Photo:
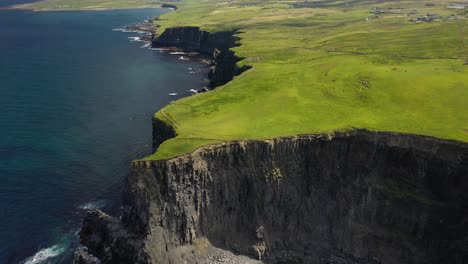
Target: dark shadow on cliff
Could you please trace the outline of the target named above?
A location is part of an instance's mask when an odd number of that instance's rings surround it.
[[[196,52],[205,55],[211,56],[211,69],[208,77],[210,80],[210,88],[214,88],[225,84],[230,81],[236,76],[251,68],[251,66],[245,65],[240,67],[236,64],[243,59],[237,56],[230,48],[236,47],[241,45],[240,38],[235,35],[241,32],[238,30],[217,32],[213,33],[201,30],[199,27],[175,27],[166,29],[160,36],[155,37],[152,43],[152,48],[176,48],[181,49],[186,52]]]
[[[133,210],[128,216],[128,226],[140,226],[152,229],[156,228],[169,237],[166,247],[173,248],[191,243],[198,238],[206,237],[214,246],[257,258],[262,258],[267,263],[463,263],[468,259],[468,212],[468,144],[414,135],[359,130],[330,136],[303,136],[262,141],[231,142],[165,161],[134,163],[133,177],[140,183],[131,182],[127,207]]]

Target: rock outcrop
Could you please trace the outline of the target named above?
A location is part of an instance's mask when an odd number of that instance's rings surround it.
[[[79,233],[80,239],[80,243],[86,247],[79,249],[75,254],[74,264],[87,264],[96,263],[96,258],[102,263],[152,263],[149,259],[148,255],[144,249],[145,236],[137,233],[130,232],[124,227],[119,219],[110,216],[98,210],[93,210],[88,212],[85,218],[81,229]]]
[[[357,130],[352,132],[327,135],[310,135],[253,141],[238,141],[202,148],[190,154],[159,161],[135,161],[125,189],[122,222],[95,212],[89,214],[80,235],[91,253],[107,263],[116,263],[107,260],[131,260],[126,263],[203,263],[209,248],[216,248],[257,259],[264,263],[386,263],[390,264],[447,263],[460,264],[468,262],[468,157],[468,144],[415,135]]]
[[[88,252],[87,253],[87,248],[79,248],[74,252],[74,256],[73,263],[76,264],[99,264],[102,262],[101,261],[92,255]]]

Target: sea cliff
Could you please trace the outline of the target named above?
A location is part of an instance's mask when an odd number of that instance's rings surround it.
[[[238,141],[202,148],[190,154],[159,161],[135,161],[126,185],[122,221],[116,220],[100,212],[91,212],[87,217],[80,235],[90,252],[106,263],[205,263],[207,248],[219,248],[271,263],[464,263],[468,256],[467,220],[468,196],[468,144],[414,135],[358,130],[327,135],[309,135],[254,141]]]
[[[241,68],[237,64],[242,58],[237,57],[234,52],[229,49],[241,45],[239,37],[235,36],[236,31],[209,32],[201,30],[199,27],[176,27],[167,29],[161,34],[153,39],[152,44],[152,48],[176,48],[181,49],[186,52],[195,52],[204,55],[211,56],[211,69],[209,73],[210,87],[213,88],[223,85],[230,81],[236,76],[251,68],[244,64]]]
[[[120,220],[97,210],[88,213],[80,233],[81,243],[87,247],[76,252],[75,263],[93,263],[95,256],[103,263],[337,263],[345,264],[364,263],[467,263],[468,256],[468,144],[460,142],[416,135],[358,130],[348,132],[275,138],[266,140],[234,141],[198,149],[194,152],[164,160],[133,162],[130,175],[127,180],[123,198],[123,213]],[[186,51],[212,55],[211,83],[213,87],[224,84],[246,69],[236,66],[239,60],[230,49],[240,43],[234,32],[209,33],[194,27],[168,28],[152,42],[153,47],[176,47]],[[153,147],[155,151],[163,141],[176,136],[176,130],[156,117],[153,121]]]

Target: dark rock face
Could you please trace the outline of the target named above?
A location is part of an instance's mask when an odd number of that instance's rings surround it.
[[[148,257],[143,248],[143,239],[132,233],[127,232],[118,219],[109,216],[98,210],[88,212],[83,223],[82,228],[79,234],[81,244],[86,246],[88,250],[80,249],[75,253],[74,264],[84,264],[105,263],[148,263]]]
[[[153,40],[152,45],[154,48],[175,47],[182,49],[187,52],[198,52],[207,55],[211,55],[215,49],[224,50],[228,49],[237,45],[236,42],[240,39],[232,34],[236,32],[223,32],[211,33],[206,31],[202,31],[199,27],[175,27],[166,29],[162,34]]]
[[[153,117],[152,122],[152,126],[153,130],[152,133],[153,141],[152,139],[153,145],[152,143],[153,152],[155,152],[161,144],[163,142],[168,139],[173,138],[177,135],[175,131],[172,127],[161,120],[155,117]]]
[[[85,248],[81,248],[77,250],[76,250],[74,254],[74,264],[97,264],[101,263],[100,260],[88,253]]]
[[[233,77],[239,75],[252,67],[245,65],[242,67],[237,67],[237,62],[242,60],[236,56],[233,51],[229,50],[221,50],[215,49],[212,56],[211,65],[211,69],[209,73],[210,87],[214,88],[225,84],[233,79]]]
[[[173,4],[164,3],[160,6],[163,8],[171,8],[175,10],[177,10],[177,6]]]
[[[160,36],[153,39],[152,46],[162,48],[179,48],[187,52],[197,52],[203,54],[212,56],[211,65],[211,69],[209,75],[211,89],[223,85],[232,80],[234,77],[251,68],[250,66],[237,67],[237,64],[242,58],[237,57],[234,52],[228,49],[239,45],[239,38],[233,35],[236,33],[228,31],[212,33],[200,30],[198,27],[178,27],[166,29]]]
[[[200,149],[191,154],[163,161],[141,161],[135,162],[125,190],[123,224],[130,233],[144,241],[139,251],[127,250],[126,256],[135,260],[135,255],[144,255],[139,263],[183,263],[184,256],[179,249],[195,244],[201,239],[207,239],[212,245],[262,260],[266,263],[385,263],[393,264],[410,263],[468,263],[468,144],[420,136],[358,130],[347,133],[317,136],[302,136],[261,141],[239,141]],[[84,242],[90,249],[100,246]]]

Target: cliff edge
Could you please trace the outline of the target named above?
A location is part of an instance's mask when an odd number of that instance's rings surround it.
[[[467,263],[468,256],[468,144],[414,135],[358,130],[328,135],[309,135],[253,141],[238,141],[202,148],[193,153],[166,160],[134,162],[126,185],[122,221],[107,216],[95,217],[97,212],[90,213],[80,234],[83,244],[89,247],[89,252],[107,263],[209,263],[213,247],[265,263]],[[129,262],[120,262],[122,251]],[[100,243],[89,243],[99,237]]]
[[[187,52],[194,52],[206,55],[211,56],[211,69],[209,73],[210,87],[213,88],[223,85],[232,80],[234,77],[251,68],[250,66],[244,65],[240,68],[236,63],[243,59],[236,56],[234,52],[229,49],[241,45],[239,37],[235,36],[237,31],[232,31],[210,32],[202,30],[198,27],[175,27],[173,28],[167,28],[161,35],[154,38],[152,44],[152,48],[177,48]]]

